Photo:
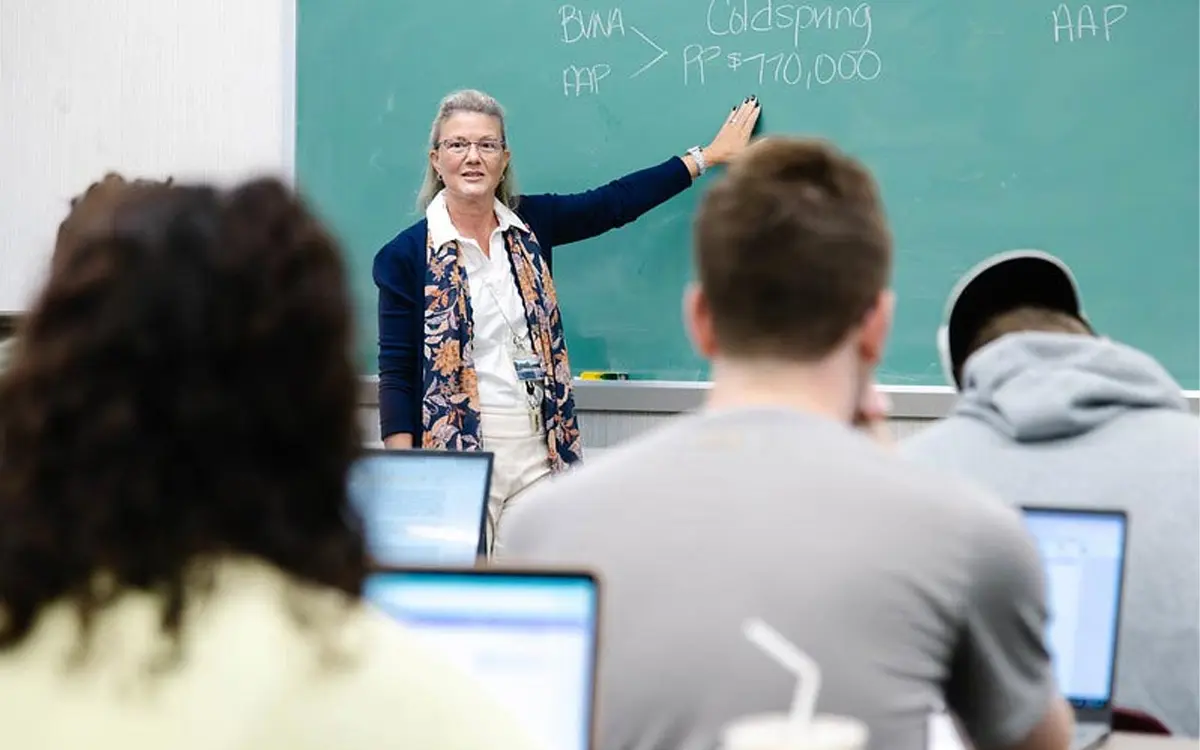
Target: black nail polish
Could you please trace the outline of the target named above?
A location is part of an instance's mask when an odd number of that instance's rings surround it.
[[[743,104],[747,103],[750,101],[750,97],[748,97],[744,99]]]

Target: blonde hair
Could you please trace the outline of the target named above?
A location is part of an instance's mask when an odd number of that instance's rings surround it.
[[[442,126],[452,115],[461,112],[481,114],[496,118],[500,122],[501,139],[507,142],[504,110],[496,99],[478,90],[466,89],[453,92],[442,99],[430,129],[429,150],[436,150]],[[424,212],[442,187],[442,181],[427,158],[424,178],[417,197],[417,208],[420,213]],[[504,205],[515,209],[517,202],[516,186],[511,162],[503,174],[496,191],[496,196]]]

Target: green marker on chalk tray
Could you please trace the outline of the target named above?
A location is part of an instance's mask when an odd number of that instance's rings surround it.
[[[610,381],[629,380],[629,374],[625,372],[593,371],[584,371],[579,374],[579,379],[594,381],[599,380]]]

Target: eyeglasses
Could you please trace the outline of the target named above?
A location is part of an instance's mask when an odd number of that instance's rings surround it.
[[[484,139],[477,141],[471,141],[459,138],[438,141],[437,146],[444,149],[449,153],[456,156],[466,155],[472,145],[476,146],[479,153],[484,156],[490,156],[495,155],[503,151],[505,144],[503,140],[489,139]]]

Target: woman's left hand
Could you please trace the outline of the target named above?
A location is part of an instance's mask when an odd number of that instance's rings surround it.
[[[761,112],[761,105],[756,96],[751,95],[732,111],[709,146],[703,149],[705,160],[709,166],[727,163],[745,148],[750,138]]]

